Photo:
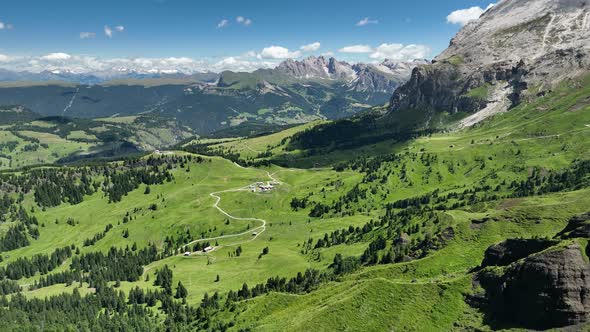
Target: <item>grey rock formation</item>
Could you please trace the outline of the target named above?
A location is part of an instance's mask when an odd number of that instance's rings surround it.
[[[559,327],[578,324],[587,321],[590,316],[590,265],[586,260],[578,243],[574,243],[561,248],[552,249],[529,257],[518,263],[511,265],[501,277],[487,282],[486,289],[497,318],[528,328],[545,328]]]
[[[564,238],[590,238],[590,212],[574,217],[569,220],[568,224],[558,235],[559,237]]]
[[[431,116],[436,112],[455,112],[475,113],[485,109],[489,103],[498,102],[494,97],[509,91],[509,103],[497,103],[505,106],[486,110],[483,115],[463,126],[469,126],[519,103],[523,99],[551,90],[553,86],[566,78],[579,76],[590,71],[590,0],[503,0],[487,11],[477,20],[466,25],[452,40],[449,47],[433,60],[433,64],[420,66],[414,70],[409,81],[395,92],[391,100],[391,111],[414,109],[426,112]]]
[[[544,329],[574,325],[586,322],[590,319],[590,264],[587,257],[590,249],[586,242],[579,239],[588,239],[588,224],[590,220],[590,213],[572,217],[564,229],[556,235],[555,240],[529,239],[510,239],[487,249],[482,265],[484,269],[477,273],[475,279],[485,290],[485,297],[474,296],[470,298],[471,302],[481,307],[487,313],[488,323],[498,327],[521,327],[537,329]],[[506,266],[503,268],[490,268],[490,266]]]
[[[322,56],[317,57],[311,56],[300,61],[290,59],[282,62],[274,71],[277,74],[282,74],[300,80],[328,80],[343,81],[352,91],[367,92],[373,92],[392,93],[396,87],[407,80],[410,76],[412,71],[416,66],[427,63],[427,60],[417,60],[406,62],[398,62],[389,60],[385,60],[381,63],[377,64],[370,64],[360,63],[352,65],[343,61],[339,61],[332,57],[328,59]]]
[[[492,246],[487,249],[481,265],[482,267],[493,266],[506,266],[518,260],[526,257],[530,255],[541,251],[555,244],[555,241],[530,239],[529,239],[509,239],[498,244]]]

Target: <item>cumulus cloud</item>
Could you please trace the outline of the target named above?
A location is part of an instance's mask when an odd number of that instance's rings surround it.
[[[259,51],[252,50],[239,55],[220,58],[197,59],[186,57],[167,57],[157,58],[139,57],[117,58],[104,58],[93,56],[71,54],[59,52],[38,56],[17,56],[0,54],[0,68],[18,71],[40,72],[45,71],[64,71],[80,74],[91,74],[105,78],[114,78],[129,72],[148,73],[182,73],[189,74],[197,72],[210,71],[220,72],[224,70],[243,71],[253,71],[260,68],[273,68],[286,58],[300,58],[305,50],[318,50],[321,44],[317,42],[302,46],[296,50],[290,50],[285,47],[275,45],[267,47]],[[387,58],[400,61],[426,57],[430,50],[424,45],[382,44],[376,47],[372,47],[368,45],[354,45],[341,48],[340,52],[358,53],[376,61]],[[333,56],[333,52],[324,52],[323,56]]]
[[[257,53],[255,51],[251,50],[252,51],[249,51],[243,54],[242,57],[246,58],[249,57],[256,57],[257,55]]]
[[[108,38],[112,38],[114,36],[115,32],[123,32],[125,29],[125,27],[121,25],[116,26],[113,28],[107,25],[106,24],[104,27],[104,33]]]
[[[338,51],[342,53],[358,53],[356,54],[365,53],[370,53],[374,50],[368,45],[350,45],[352,46],[347,46],[340,49]]]
[[[226,70],[236,71],[243,72],[250,72],[262,68],[274,68],[279,63],[271,61],[254,61],[246,59],[240,56],[232,56],[221,59],[217,62],[212,64],[209,69],[213,71],[220,72]]]
[[[40,57],[40,59],[48,61],[64,61],[68,60],[72,58],[72,56],[66,53],[58,52],[56,53],[51,53],[44,56]]]
[[[417,59],[422,59],[427,57],[430,51],[430,47],[423,45],[419,45],[413,44],[405,45],[397,43],[384,43],[376,47],[372,47],[368,45],[353,45],[344,47],[338,50],[341,53],[365,54],[369,54],[369,58],[377,60],[389,59],[399,61],[407,61]]]
[[[92,32],[80,32],[80,39],[90,39],[95,37],[96,35],[96,33]]]
[[[377,24],[380,22],[377,20],[372,20],[368,18],[370,17],[365,17],[356,23],[356,26],[360,27],[365,26],[371,24]]]
[[[228,26],[229,25],[229,21],[227,19],[223,19],[217,24],[217,28],[223,28]]]
[[[237,18],[236,16],[236,22],[245,26],[248,26],[252,24],[252,20],[248,18],[242,16],[238,16]]]
[[[224,70],[243,71],[253,71],[260,68],[272,68],[278,65],[282,59],[261,59],[257,52],[251,51],[240,55],[221,58],[207,59],[195,59],[187,57],[168,57],[156,58],[140,57],[118,58],[104,58],[82,55],[72,55],[60,52],[39,56],[15,56],[0,54],[0,68],[17,71],[27,71],[37,73],[44,71],[58,71],[82,74],[90,74],[109,79],[131,72],[146,73],[178,73],[191,74],[197,72],[211,71],[220,72]]]
[[[104,31],[105,35],[109,38],[112,38],[113,34],[113,31],[109,26],[105,25],[104,27]]]
[[[463,26],[470,22],[478,19],[483,13],[489,9],[494,6],[494,4],[490,4],[484,9],[478,6],[471,7],[466,9],[462,9],[454,11],[447,16],[447,22],[453,24],[458,24]]]
[[[424,45],[418,45],[414,44],[406,45],[393,43],[391,44],[383,43],[374,49],[372,53],[370,54],[370,58],[382,60],[387,59],[399,61],[407,61],[417,59],[422,59],[426,58],[430,51],[430,48]]]
[[[300,49],[305,52],[311,52],[316,51],[321,48],[321,43],[319,42],[315,42],[313,43],[301,46]]]
[[[301,56],[301,51],[296,51],[292,52],[288,49],[284,47],[278,46],[271,46],[263,49],[259,55],[260,58],[265,59],[280,59],[297,58]]]
[[[10,24],[0,21],[0,30],[9,30],[13,28],[13,26],[14,25]]]

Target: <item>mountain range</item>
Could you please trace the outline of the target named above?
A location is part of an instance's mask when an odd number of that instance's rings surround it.
[[[95,84],[9,81],[0,88],[0,99],[28,106],[0,106],[0,331],[286,331],[590,331],[590,24],[590,0],[501,0],[459,31],[448,47],[431,62],[352,64],[322,57],[285,61],[275,68],[245,73],[194,74],[162,73],[124,77]],[[298,123],[270,133],[243,135],[239,129]]]
[[[486,10],[479,19],[465,25],[450,42],[449,47],[427,64],[419,64],[413,71],[410,78],[395,90],[385,111],[364,113],[356,119],[345,119],[327,124],[301,135],[299,144],[310,147],[310,141],[315,145],[335,145],[347,146],[358,143],[358,137],[372,136],[377,141],[385,137],[405,137],[417,133],[460,129],[474,126],[495,115],[506,112],[523,103],[548,94],[565,81],[582,77],[590,71],[590,5],[587,1],[571,0],[538,0],[534,1],[514,0],[504,0]],[[348,133],[334,137],[334,133]]]
[[[338,119],[386,103],[397,86],[409,78],[413,68],[427,61],[395,62],[386,60],[379,64],[351,64],[322,56],[306,58],[300,61],[288,60],[273,69],[261,69],[251,73],[245,72],[199,73],[189,74],[175,73],[123,72],[106,76],[102,74],[78,74],[66,71],[45,71],[40,73],[0,71],[0,104],[15,104],[22,105],[42,115],[54,115],[89,118],[131,115],[154,112],[161,116],[175,118],[201,133],[205,133],[245,123],[286,124],[302,123],[318,119]]]

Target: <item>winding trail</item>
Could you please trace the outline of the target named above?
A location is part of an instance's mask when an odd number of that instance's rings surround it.
[[[235,220],[260,222],[262,224],[244,232],[200,239],[194,240],[182,246],[185,247],[200,242],[217,240],[243,236],[256,233],[251,239],[246,240],[232,244],[225,245],[227,246],[233,246],[253,241],[263,233],[266,229],[267,221],[261,218],[245,217],[236,217],[219,207],[219,203],[221,202],[221,198],[218,194],[230,192],[250,191],[249,186],[245,186],[243,187],[213,192],[208,195],[216,199],[215,203],[213,205],[219,212],[231,219]],[[266,173],[269,178],[273,181],[280,183],[271,173],[267,171]],[[179,254],[182,254],[182,248],[178,248]],[[235,163],[239,168],[245,168],[236,163]],[[222,245],[214,248],[215,249],[222,247]]]

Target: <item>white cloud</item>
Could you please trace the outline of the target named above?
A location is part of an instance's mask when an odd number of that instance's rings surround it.
[[[112,38],[113,34],[113,31],[109,26],[105,25],[104,27],[104,31],[105,35],[109,38]]]
[[[393,43],[391,44],[384,43],[376,47],[372,52],[369,57],[373,59],[377,59],[381,60],[386,59],[401,61],[407,61],[417,59],[423,59],[427,57],[430,51],[430,48],[424,45],[418,45],[414,44],[406,45]]]
[[[292,52],[288,49],[284,47],[278,46],[271,46],[263,49],[259,55],[260,58],[265,59],[278,59],[297,58],[301,56],[301,51],[296,51]]]
[[[347,46],[337,50],[341,53],[371,53],[373,50],[370,46],[366,45],[350,45],[352,46]]]
[[[172,66],[187,65],[191,64],[195,62],[193,59],[186,57],[168,57],[170,58],[165,58],[161,61],[164,63]]]
[[[79,55],[72,55],[64,53],[53,53],[41,56],[16,56],[0,54],[0,68],[17,71],[27,71],[37,73],[44,71],[55,71],[70,72],[80,74],[91,74],[105,78],[113,78],[129,72],[150,73],[182,73],[189,74],[197,72],[211,71],[220,72],[224,70],[243,71],[253,71],[260,68],[272,68],[278,65],[282,59],[262,59],[257,52],[251,51],[241,55],[221,58],[207,59],[195,59],[187,57],[176,57],[154,58],[141,57],[121,58],[101,58],[93,56]]]
[[[90,39],[95,37],[96,35],[96,33],[92,32],[80,32],[80,39]]]
[[[372,20],[368,18],[370,17],[366,17],[360,20],[360,21],[356,23],[356,26],[362,27],[370,24],[377,24],[380,22],[377,20]]]
[[[330,51],[326,52],[325,52],[321,54],[321,56],[328,57],[333,57],[335,55],[334,52]]]
[[[13,28],[13,26],[14,25],[10,24],[0,21],[0,30],[9,30]]]
[[[227,19],[223,19],[217,24],[217,28],[223,28],[228,26],[229,25],[229,21]]]
[[[115,32],[121,32],[125,31],[125,27],[121,25],[116,26],[113,28],[107,25],[104,26],[104,31],[105,35],[109,38],[111,38],[114,36]]]
[[[66,53],[58,52],[56,53],[51,53],[44,56],[40,57],[40,59],[48,61],[64,61],[68,60],[72,58],[72,56]]]
[[[463,26],[470,22],[478,19],[483,13],[489,9],[494,6],[494,4],[490,4],[484,9],[478,6],[475,6],[470,8],[458,10],[454,11],[447,16],[447,22],[453,24],[458,24]]]
[[[277,62],[269,61],[256,61],[246,60],[239,56],[236,57],[227,57],[211,65],[209,69],[213,71],[220,72],[226,70],[236,71],[243,72],[250,72],[262,68],[275,68],[278,64]]]
[[[316,51],[321,48],[321,43],[319,42],[315,42],[313,43],[301,46],[300,49],[305,52],[311,52]]]
[[[0,54],[0,68],[18,71],[40,72],[45,71],[64,71],[81,74],[91,74],[105,78],[113,78],[129,72],[148,73],[183,73],[188,74],[197,72],[210,71],[220,72],[224,70],[243,71],[249,72],[261,68],[273,68],[286,58],[301,58],[304,49],[319,49],[319,42],[301,46],[301,49],[291,50],[285,47],[273,45],[258,51],[249,51],[239,55],[216,58],[198,59],[187,57],[168,57],[156,58],[140,57],[118,58],[103,58],[94,56],[70,54],[61,52],[52,53],[40,56],[24,56]],[[383,44],[377,47],[373,47],[366,45],[354,45],[341,49],[348,52],[365,53],[362,55],[376,61],[384,58],[390,58],[396,60],[403,60],[426,57],[428,48],[420,45]],[[323,56],[333,56],[333,52],[324,52]]]
[[[246,58],[249,57],[256,57],[257,55],[255,51],[249,51],[245,53],[241,56]]]
[[[242,16],[238,16],[237,18],[236,16],[236,22],[245,26],[248,26],[252,24],[252,20],[248,18],[246,18]]]

